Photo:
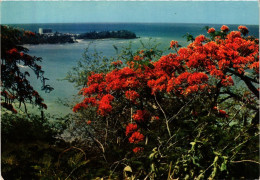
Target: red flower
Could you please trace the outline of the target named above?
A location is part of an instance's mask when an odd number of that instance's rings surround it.
[[[133,115],[133,119],[138,122],[142,122],[148,119],[149,117],[149,113],[145,110],[138,110],[137,109],[136,114]]]
[[[97,103],[95,98],[93,97],[88,97],[90,98],[85,98],[83,101],[83,103],[87,104],[85,105],[91,104],[93,106],[97,104],[95,103]]]
[[[229,67],[230,63],[230,61],[225,59],[223,59],[218,62],[219,68],[220,69],[224,69]]]
[[[195,92],[197,92],[199,90],[199,86],[198,85],[194,85],[192,86],[188,86],[185,92],[185,94],[189,94]]]
[[[73,112],[77,112],[82,108],[87,108],[88,106],[84,103],[80,103],[76,104],[73,108]]]
[[[226,32],[230,31],[229,30],[228,26],[224,25],[221,27],[221,31]]]
[[[208,77],[205,73],[199,72],[198,72],[191,74],[187,79],[187,80],[190,86],[191,85],[195,85],[200,84],[204,82],[208,81]]]
[[[211,34],[209,33],[215,33],[215,29],[214,28],[210,28],[210,30],[209,28],[207,33]]]
[[[139,132],[134,132],[130,138],[129,137],[129,142],[132,143],[136,144],[144,140],[144,135]]]
[[[139,96],[139,95],[136,91],[130,90],[128,91],[126,91],[125,94],[126,98],[133,102],[135,102],[135,101]]]
[[[234,84],[234,82],[231,76],[225,76],[225,79],[222,79],[221,84],[224,86],[233,86]]]
[[[157,122],[160,118],[157,116],[153,116],[152,115],[151,120],[156,120]]]
[[[196,43],[200,43],[206,41],[207,39],[204,35],[200,35],[196,37],[195,40]]]
[[[137,124],[133,124],[129,123],[126,128],[126,136],[130,135],[131,134],[135,131],[137,130]]]
[[[185,82],[186,82],[188,78],[190,75],[190,73],[189,72],[185,72],[181,74],[174,80],[174,82],[176,85],[180,85]]]
[[[98,90],[99,84],[98,83],[94,83],[92,84],[87,87],[82,89],[81,92],[84,96],[93,94],[97,92]]]
[[[95,83],[99,83],[99,82],[103,81],[104,77],[103,79],[104,76],[103,73],[98,74],[92,73],[92,75],[88,76],[88,83],[86,84],[90,85]]]
[[[227,36],[228,41],[226,42],[229,42],[229,40],[233,41],[233,39],[237,38],[241,38],[241,32],[237,31],[231,31]]]
[[[135,147],[133,150],[134,153],[138,153],[143,151],[144,148],[142,147]]]
[[[6,52],[9,54],[19,53],[17,52],[19,51],[15,48],[12,48],[12,49]]]
[[[257,74],[259,74],[259,61],[257,62],[255,62],[249,66],[250,69],[254,69]]]
[[[103,96],[99,102],[99,104],[98,111],[100,115],[104,116],[110,112],[112,111],[112,106],[110,104],[111,100],[112,102],[114,98],[112,95],[108,94],[104,96]]]
[[[121,60],[117,60],[119,61],[112,62],[111,65],[118,66],[122,64],[123,64]]]
[[[137,55],[133,57],[133,60],[138,61],[142,60],[144,58],[139,56],[139,55]]]
[[[222,71],[221,70],[213,69],[214,70],[210,71],[210,75],[214,76],[219,79],[222,79],[224,75]]]
[[[213,106],[213,110],[218,113],[218,116],[221,117],[228,117],[227,113],[225,112],[227,111],[221,110],[217,110],[219,109],[215,106],[214,108]]]
[[[220,116],[223,117],[228,117],[227,113],[225,112],[227,111],[221,110],[218,111]]]
[[[239,26],[238,29],[243,35],[245,35],[249,33],[249,31],[247,27],[245,26]]]
[[[91,123],[91,121],[89,120],[85,123],[88,125],[92,124]]]
[[[178,48],[178,42],[173,40],[170,42],[170,48],[175,48],[173,47]]]

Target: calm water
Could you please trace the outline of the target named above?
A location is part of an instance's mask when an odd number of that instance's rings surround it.
[[[187,42],[182,36],[189,33],[195,36],[201,34],[206,34],[206,31],[202,28],[207,25],[216,29],[220,29],[221,25],[197,24],[155,24],[147,23],[143,24],[139,23],[133,24],[125,24],[121,23],[117,24],[83,23],[78,24],[27,24],[11,25],[17,27],[18,27],[35,32],[38,32],[38,28],[50,28],[54,31],[65,33],[83,33],[92,31],[129,30],[136,33],[139,39],[129,40],[118,40],[114,39],[98,40],[94,40],[93,46],[95,46],[98,51],[102,52],[106,56],[113,56],[115,53],[114,49],[112,45],[121,46],[126,45],[131,41],[134,47],[138,47],[140,44],[140,40],[146,42],[150,37],[157,40],[157,42],[161,43],[160,48],[165,49],[168,47],[171,40],[178,40],[180,44],[186,46]],[[30,50],[29,54],[43,58],[42,67],[45,72],[45,76],[50,79],[48,82],[54,89],[52,92],[47,94],[43,92],[41,93],[48,107],[47,111],[53,114],[65,114],[71,112],[71,108],[66,107],[57,102],[58,97],[59,99],[66,100],[72,104],[74,103],[73,95],[77,94],[78,90],[72,84],[65,81],[60,81],[57,79],[63,79],[71,68],[71,67],[76,65],[82,54],[90,41],[86,40],[74,44],[42,45],[25,45]],[[247,25],[251,34],[259,38],[259,30],[258,26],[251,25]],[[31,78],[31,84],[39,90],[41,83],[34,78]],[[228,25],[231,30],[237,30],[238,25]]]

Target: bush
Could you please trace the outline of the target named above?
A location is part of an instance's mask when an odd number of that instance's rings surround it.
[[[94,137],[94,141],[98,142],[102,156],[107,164],[112,166],[116,164],[115,169],[111,172],[119,174],[127,167],[123,176],[131,175],[136,178],[167,179],[180,178],[184,179],[225,178],[257,178],[259,165],[258,158],[258,147],[256,147],[258,136],[258,120],[259,116],[258,105],[259,92],[257,88],[259,73],[259,50],[258,39],[248,36],[248,28],[239,25],[239,30],[228,33],[229,28],[223,25],[220,32],[212,28],[208,29],[209,38],[203,35],[188,39],[192,41],[186,48],[181,48],[177,41],[172,41],[169,47],[176,52],[165,55],[154,61],[157,52],[153,49],[146,49],[140,50],[135,53],[125,54],[124,58],[117,60],[124,60],[112,63],[113,69],[109,71],[99,72],[90,74],[80,92],[83,96],[83,101],[74,106],[73,111],[78,113],[82,123],[86,122]],[[243,85],[235,86],[241,80]],[[250,168],[243,168],[245,164]]]

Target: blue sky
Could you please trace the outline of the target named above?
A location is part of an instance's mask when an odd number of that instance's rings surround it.
[[[54,1],[55,2],[45,1],[38,2],[36,1],[16,2],[1,1],[1,24],[37,23],[66,23],[81,22],[85,23],[90,22],[146,22],[150,23],[155,22],[182,23],[199,23],[222,24],[259,24],[259,16],[258,1],[176,1],[143,1],[139,2],[135,1],[123,1],[119,2],[113,1],[84,1],[75,2],[71,1],[64,2]]]

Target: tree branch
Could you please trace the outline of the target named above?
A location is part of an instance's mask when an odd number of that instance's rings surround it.
[[[169,136],[171,137],[171,132],[169,126],[169,120],[167,118],[166,114],[157,100],[156,95],[154,95],[155,99],[156,102],[160,109],[164,115],[165,120],[167,129],[168,131]]]
[[[259,99],[259,92],[256,87],[252,84],[252,82],[255,83],[259,84],[259,82],[254,79],[249,77],[242,74],[240,74],[230,69],[227,69],[227,71],[237,76],[242,80],[243,80],[251,92]]]
[[[260,163],[256,161],[252,160],[243,160],[239,161],[230,161],[230,163],[236,163],[249,162],[255,163],[260,165]]]

